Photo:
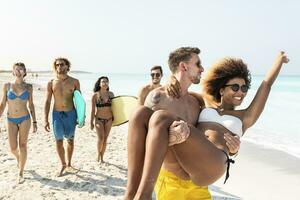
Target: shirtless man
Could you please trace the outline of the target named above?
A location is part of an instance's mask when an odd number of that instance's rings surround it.
[[[138,101],[139,105],[144,105],[145,100],[150,91],[151,91],[161,86],[160,82],[163,75],[162,67],[160,66],[155,66],[151,68],[151,74],[150,74],[152,78],[152,83],[149,84],[143,87],[140,91],[138,97]]]
[[[51,103],[52,96],[54,96],[54,103],[52,115],[53,130],[56,141],[56,149],[60,160],[62,165],[58,174],[58,176],[62,176],[65,169],[72,170],[71,162],[74,146],[74,136],[77,118],[76,110],[75,110],[73,102],[73,93],[76,89],[80,91],[80,84],[78,80],[67,75],[70,69],[70,62],[65,58],[57,58],[54,62],[53,66],[56,76],[56,78],[48,82],[47,89],[47,95],[44,110],[45,117],[44,122],[44,127],[47,132],[50,132],[50,126],[48,117]],[[63,144],[63,140],[65,137],[67,140],[67,164],[65,157],[65,150]]]
[[[159,120],[154,121],[150,118],[154,111],[159,110],[165,110],[176,115],[190,124],[196,125],[201,106],[204,105],[201,97],[197,98],[188,94],[188,89],[192,83],[199,84],[202,71],[204,70],[199,57],[200,50],[197,48],[183,47],[176,50],[169,55],[169,66],[172,73],[177,79],[179,81],[181,90],[181,97],[177,99],[169,97],[164,87],[158,88],[150,92],[146,100],[145,105],[148,107],[142,106],[136,110],[129,122],[128,139],[128,176],[127,189],[125,195],[125,199],[150,199],[156,179],[156,178],[149,180],[143,180],[144,175],[142,171],[150,171],[146,169],[152,166],[146,160],[144,164],[145,153],[145,149],[147,133],[152,131],[155,132],[159,131],[162,126],[159,122]],[[165,172],[170,172],[172,177],[176,177],[179,182],[189,180],[189,176],[182,168],[171,149],[168,149],[167,154],[161,158],[164,162],[162,167]],[[208,187],[201,187],[194,184],[190,181],[188,187],[193,189],[193,193],[197,192],[205,198],[211,198],[207,188]],[[228,146],[231,152],[235,152],[239,147],[239,142],[236,146],[236,138],[230,137]],[[190,197],[186,196],[181,199],[187,199]],[[177,189],[173,189],[173,193],[177,191]],[[163,146],[160,148],[169,148]],[[163,199],[158,196],[157,199]],[[144,188],[151,188],[148,190]]]

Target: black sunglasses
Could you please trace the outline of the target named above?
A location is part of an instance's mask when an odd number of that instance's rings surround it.
[[[150,74],[153,79],[154,77],[158,78],[162,75],[159,73],[152,73]]]
[[[249,87],[246,85],[241,85],[241,86],[238,84],[229,84],[224,86],[226,87],[230,86],[232,90],[232,91],[237,92],[239,91],[240,88],[242,92],[245,93],[248,91]]]

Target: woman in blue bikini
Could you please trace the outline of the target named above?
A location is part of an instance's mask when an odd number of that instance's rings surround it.
[[[0,117],[4,111],[7,103],[8,107],[7,113],[8,129],[8,135],[9,143],[11,151],[16,158],[18,163],[19,172],[18,177],[18,182],[21,183],[24,181],[23,174],[26,161],[27,157],[27,141],[29,132],[31,125],[31,119],[32,117],[33,130],[34,134],[37,130],[37,125],[35,112],[32,95],[33,91],[32,89],[32,85],[25,82],[24,78],[26,75],[26,69],[24,63],[15,63],[13,66],[13,74],[15,77],[15,81],[12,83],[8,83],[4,84],[3,91],[3,95],[0,107]]]
[[[104,162],[103,158],[106,147],[107,140],[111,127],[112,127],[113,115],[111,108],[111,102],[114,95],[110,90],[109,92],[109,81],[108,77],[103,76],[99,78],[95,84],[94,89],[94,94],[92,98],[92,102],[91,117],[90,126],[91,130],[93,130],[95,126],[98,137],[98,141],[97,146],[98,152],[97,161],[102,163]]]

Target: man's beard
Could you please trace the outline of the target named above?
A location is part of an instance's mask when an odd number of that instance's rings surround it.
[[[160,84],[160,80],[152,80],[152,83],[155,84]]]
[[[193,76],[195,77],[191,77],[190,79],[193,84],[199,84],[200,82],[200,77],[198,76]]]
[[[61,74],[67,74],[68,71],[66,70],[62,70],[64,71],[57,71],[57,74],[63,75]]]

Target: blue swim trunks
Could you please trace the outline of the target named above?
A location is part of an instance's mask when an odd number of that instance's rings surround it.
[[[77,114],[75,109],[74,109],[70,111],[53,111],[52,116],[53,128],[56,141],[57,140],[63,140],[63,138],[70,139],[74,139],[75,130],[77,122]]]

